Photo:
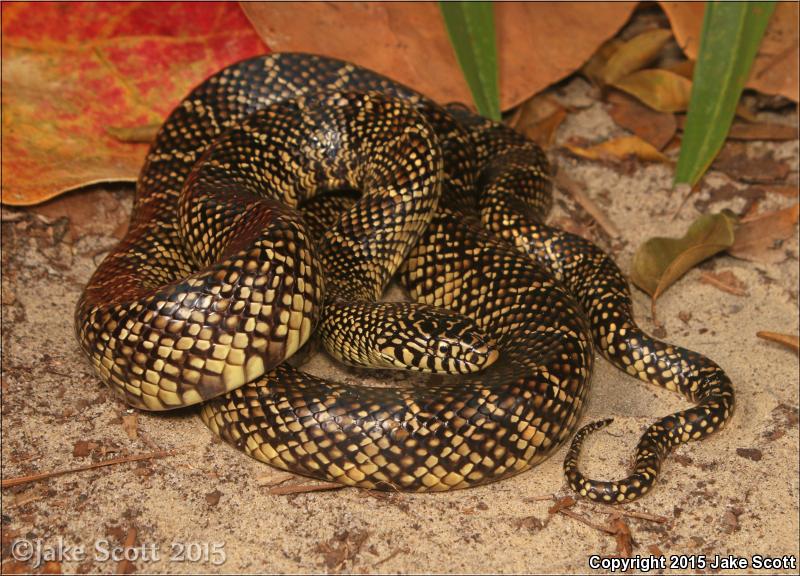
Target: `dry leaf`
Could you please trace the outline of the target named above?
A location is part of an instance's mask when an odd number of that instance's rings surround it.
[[[747,82],[745,86],[767,94],[779,94],[798,102],[798,69],[799,63],[797,46],[800,39],[798,20],[800,13],[797,2],[778,2],[761,43]],[[696,60],[700,39],[705,3],[687,2],[659,2],[668,17],[678,43],[689,59]]]
[[[756,335],[760,338],[782,344],[792,349],[796,352],[800,353],[800,336],[764,331],[759,331]]]
[[[734,242],[734,223],[731,217],[721,214],[703,215],[694,222],[682,238],[669,238],[661,237],[651,238],[641,245],[634,256],[630,278],[639,287],[652,296],[653,309],[657,299],[666,289],[697,264],[715,254],[732,246]]]
[[[793,126],[781,124],[753,123],[734,123],[731,128],[727,138],[735,140],[762,140],[775,141],[794,140],[798,138],[798,130],[797,126]]]
[[[85,457],[89,455],[93,450],[99,447],[99,444],[96,442],[83,440],[79,440],[74,444],[73,449],[73,457]]]
[[[122,127],[108,126],[105,129],[110,135],[121,142],[130,143],[144,143],[148,144],[153,142],[162,123],[160,122],[140,126],[130,127]]]
[[[610,106],[609,113],[616,124],[638,136],[661,151],[672,139],[676,132],[677,124],[674,114],[655,111],[641,104],[637,100],[622,93],[614,91],[607,96]]]
[[[745,285],[730,269],[719,273],[705,272],[701,274],[700,282],[711,285],[725,292],[738,296],[747,296],[748,293]]]
[[[558,499],[554,505],[548,509],[548,513],[552,515],[569,508],[575,505],[576,501],[573,497],[569,496],[565,496]]]
[[[268,45],[275,51],[304,51],[341,58],[375,70],[422,92],[440,102],[471,102],[470,93],[459,68],[436,3],[384,2],[322,3],[282,2],[248,3],[241,4],[245,12]],[[529,3],[513,2],[494,5],[502,109],[512,108],[553,83],[571,74],[583,64],[605,40],[615,35],[632,13],[637,2],[593,3]]]
[[[325,566],[330,570],[334,572],[341,570],[345,563],[349,561],[354,561],[369,536],[369,532],[365,531],[358,531],[352,533],[345,531],[336,535],[326,542],[319,544],[315,550],[323,554]]]
[[[630,529],[625,521],[622,518],[618,517],[611,521],[611,527],[614,532],[616,543],[617,555],[622,558],[628,558],[632,556],[632,538]]]
[[[551,97],[546,95],[537,95],[521,104],[510,123],[513,128],[546,149],[550,148],[555,139],[556,131],[566,117],[567,110]]]
[[[679,60],[665,65],[664,64],[663,69],[673,72],[690,80],[692,80],[694,71],[695,64],[695,60]]]
[[[121,239],[127,227],[129,216],[117,194],[108,190],[102,189],[81,190],[63,195],[32,207],[32,211],[53,221],[66,217],[69,221],[69,226],[63,240],[69,244],[87,234],[111,236]]]
[[[2,4],[2,123],[2,203],[14,205],[30,205],[86,184],[114,181],[135,181],[148,146],[121,142],[109,133],[109,129],[126,131],[159,124],[192,86],[222,67],[244,57],[261,53],[266,49],[237,5],[212,1],[199,10],[190,3],[46,3],[24,2]]]
[[[602,77],[605,68],[609,59],[624,42],[617,38],[612,38],[601,45],[581,69],[581,73],[594,84],[597,86],[603,86],[604,84]]]
[[[617,162],[631,156],[646,161],[669,163],[671,161],[667,157],[652,145],[637,136],[627,136],[625,137],[615,138],[587,148],[566,144],[565,148],[577,156],[592,160]]]
[[[613,83],[613,86],[634,96],[651,108],[663,112],[679,112],[687,109],[691,92],[691,81],[683,76],[667,70],[657,69],[649,69],[635,72]]]
[[[770,153],[764,156],[753,158],[748,156],[745,148],[739,143],[729,142],[723,148],[721,152],[712,165],[712,169],[721,171],[737,181],[758,184],[781,183],[785,181],[791,169],[787,163],[773,158]]]
[[[131,440],[135,440],[138,436],[138,416],[135,412],[131,414],[126,414],[122,416],[122,425],[124,430],[128,436]]]
[[[800,213],[800,203],[793,206],[780,210],[763,214],[741,221],[736,231],[736,241],[727,250],[732,256],[746,260],[765,263],[776,263],[782,261],[786,258],[785,252],[780,249],[782,242],[796,233],[796,227]]]
[[[759,122],[755,119],[749,120],[745,118],[746,122],[734,122],[731,127],[727,137],[732,140],[754,140],[779,141],[794,140],[798,138],[798,127],[785,124],[763,123]],[[678,114],[676,117],[679,130],[684,131],[686,122],[686,114]]]
[[[611,84],[632,73],[643,68],[655,60],[664,46],[672,36],[671,30],[665,29],[656,29],[646,31],[619,45],[607,61],[600,74],[601,80],[606,84]]]

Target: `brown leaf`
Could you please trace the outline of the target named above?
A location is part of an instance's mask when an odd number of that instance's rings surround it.
[[[138,416],[135,412],[131,414],[126,414],[122,416],[122,425],[124,430],[128,436],[131,440],[135,440],[138,436]]]
[[[798,22],[799,11],[797,2],[778,2],[761,43],[745,86],[769,94],[780,94],[798,103],[798,52],[797,47],[800,37]],[[705,4],[696,2],[663,2],[659,3],[667,15],[679,45],[690,59],[696,60],[698,51]]]
[[[747,296],[748,294],[745,284],[740,280],[736,276],[732,271],[728,270],[719,273],[705,272],[701,273],[700,282],[711,285],[725,292],[738,296]]]
[[[215,489],[214,491],[210,492],[205,495],[205,499],[209,506],[213,507],[217,505],[221,499],[222,493],[218,490]]]
[[[782,124],[754,123],[734,123],[731,128],[727,138],[735,140],[770,140],[775,141],[794,140],[798,138],[798,127]]]
[[[611,84],[617,88],[634,96],[652,109],[663,112],[679,112],[687,109],[691,92],[691,81],[680,75],[668,70],[656,69],[639,70]]]
[[[664,64],[663,69],[673,72],[690,80],[692,80],[694,71],[695,64],[695,60],[679,60],[665,65]]]
[[[161,125],[161,122],[157,122],[140,126],[130,127],[121,127],[109,126],[105,128],[106,132],[121,142],[130,143],[144,143],[149,144],[153,142]]]
[[[30,210],[52,221],[65,217],[69,220],[69,226],[63,240],[70,244],[86,234],[113,236],[121,239],[127,227],[128,214],[120,200],[120,195],[106,189],[100,188],[82,190],[71,192],[32,207]]]
[[[745,122],[734,122],[727,137],[732,140],[742,140],[746,141],[751,140],[778,141],[794,140],[798,138],[798,127],[786,124],[764,123],[759,122],[754,118]],[[679,130],[683,131],[686,123],[686,114],[678,114],[677,121]]]
[[[733,256],[745,260],[769,263],[776,263],[782,261],[786,258],[785,252],[780,249],[783,241],[795,234],[795,228],[800,216],[800,203],[781,210],[767,213],[741,221],[736,231],[736,241],[727,250]]]
[[[751,460],[756,462],[760,461],[763,457],[763,453],[759,449],[753,448],[737,448],[736,451],[737,455],[743,458]]]
[[[345,531],[336,535],[326,542],[319,544],[316,548],[318,552],[322,553],[325,565],[330,570],[336,572],[340,571],[348,561],[353,562],[358,555],[369,535],[368,531],[359,531],[352,533]]]
[[[768,155],[756,158],[750,158],[739,143],[728,143],[712,164],[712,169],[719,170],[734,179],[743,182],[760,184],[771,183],[784,182],[791,169],[787,163],[775,159]]]
[[[552,98],[546,95],[537,95],[522,104],[512,119],[511,126],[547,150],[552,146],[558,128],[566,117],[567,110]]]
[[[671,285],[698,263],[734,245],[734,224],[732,218],[722,213],[701,216],[690,226],[686,234],[681,238],[654,237],[648,240],[639,247],[634,257],[630,278],[638,286],[651,295],[653,308],[659,296]]]
[[[611,139],[596,145],[586,148],[566,143],[565,148],[577,156],[591,160],[619,162],[628,157],[634,157],[646,161],[669,163],[669,159],[651,144],[634,135]]]
[[[75,443],[73,447],[73,457],[85,457],[89,455],[93,450],[99,447],[99,443],[91,441],[81,440]]]
[[[676,132],[677,124],[674,114],[655,111],[641,104],[637,100],[622,93],[614,91],[608,94],[608,100],[611,104],[609,112],[616,124],[638,136],[661,151],[672,139]]]
[[[792,349],[796,352],[800,353],[800,336],[764,331],[759,331],[756,335],[760,338],[782,344]]]
[[[563,510],[571,507],[575,505],[576,501],[573,497],[569,496],[565,496],[558,499],[554,505],[548,509],[548,514],[555,514]]]
[[[440,102],[471,102],[470,92],[459,68],[436,3],[382,2],[325,3],[266,2],[242,4],[245,13],[271,49],[278,51],[303,51],[341,58],[375,70],[422,92]],[[627,20],[635,7],[637,2],[601,3],[529,3],[513,2],[494,5],[502,109],[512,108],[553,83],[571,74],[585,62],[605,40],[614,35]]]
[[[617,555],[622,558],[627,558],[632,556],[632,538],[630,529],[625,521],[622,518],[618,517],[611,521],[611,527],[614,531],[615,540],[616,540]]]
[[[646,31],[619,45],[609,58],[602,70],[600,77],[605,84],[611,84],[632,73],[643,68],[655,60],[664,46],[673,35],[670,29],[654,29]]]

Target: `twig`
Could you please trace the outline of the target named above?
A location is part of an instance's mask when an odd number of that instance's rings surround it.
[[[404,546],[393,551],[389,555],[382,559],[376,562],[372,566],[372,569],[388,561],[398,555],[399,553],[409,551]]]
[[[621,509],[601,510],[594,507],[593,511],[613,515],[619,515],[641,519],[659,523],[666,523],[669,519],[664,516],[653,515],[648,513]]]
[[[1,487],[8,488],[28,483],[68,474],[85,471],[108,466],[151,459],[157,459],[173,455],[178,452],[175,450],[163,450],[161,451],[116,458],[79,467],[42,473],[2,480]]]
[[[553,500],[555,496],[554,494],[545,494],[541,495],[528,497],[523,498],[523,501],[528,502],[540,501]]]
[[[560,170],[556,176],[554,182],[557,187],[568,192],[575,200],[597,223],[605,232],[610,238],[619,238],[620,232],[616,226],[590,198],[581,190],[581,186],[575,181],[565,175],[563,170]]]
[[[286,495],[302,493],[340,489],[345,487],[345,485],[336,483],[322,483],[320,484],[307,484],[299,485],[277,486],[269,489],[268,493],[272,495]]]
[[[597,530],[613,535],[617,533],[617,531],[611,528],[604,526],[599,525],[594,523],[588,519],[578,514],[567,508],[561,508],[558,512],[576,520],[585,524]]]
[[[116,574],[131,574],[133,571],[133,563],[125,556],[117,565],[116,570]],[[133,548],[136,542],[137,531],[135,527],[130,527],[127,532],[123,547],[127,549]]]

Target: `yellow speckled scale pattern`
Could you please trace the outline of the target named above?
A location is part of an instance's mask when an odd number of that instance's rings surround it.
[[[733,393],[725,374],[705,357],[651,339],[633,325],[625,279],[610,259],[589,242],[543,225],[551,200],[548,162],[539,148],[512,131],[455,107],[444,109],[407,88],[370,71],[330,58],[288,53],[252,58],[224,69],[196,88],[175,110],[160,131],[140,176],[130,230],[91,278],[75,313],[78,339],[102,378],[133,407],[160,410],[202,402],[201,417],[215,433],[256,459],[293,472],[366,488],[436,491],[476,486],[523,471],[551,455],[575,430],[588,397],[595,344],[612,362],[645,380],[680,391],[699,403],[697,407],[660,420],[641,439],[634,475],[615,483],[586,480],[577,470],[578,448],[591,427],[580,431],[565,463],[569,484],[586,497],[612,502],[634,499],[652,486],[663,459],[673,445],[701,437],[725,424],[733,407]],[[316,332],[331,355],[354,365],[444,373],[422,385],[366,387],[321,380],[285,363]],[[376,302],[390,278],[397,272],[414,303]]]

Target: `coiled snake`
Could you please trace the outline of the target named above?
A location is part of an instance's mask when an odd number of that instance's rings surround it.
[[[203,402],[200,415],[212,430],[253,457],[286,470],[360,487],[417,491],[462,488],[486,483],[526,470],[546,458],[575,431],[589,391],[595,345],[614,364],[645,381],[680,392],[697,405],[651,424],[639,443],[633,474],[615,483],[586,479],[577,469],[578,450],[585,435],[608,420],[579,431],[564,463],[568,482],[581,495],[609,502],[631,500],[651,489],[664,458],[673,446],[705,436],[727,423],[734,405],[733,389],[723,370],[705,357],[651,338],[634,325],[626,279],[610,258],[587,240],[542,224],[551,203],[548,162],[539,148],[513,131],[456,107],[442,108],[409,89],[368,70],[330,58],[286,53],[253,58],[230,66],[205,81],[178,106],[160,130],[139,179],[129,232],[93,274],[76,309],[76,331],[81,346],[101,376],[130,406],[158,411]],[[362,387],[321,380],[285,363],[315,332],[330,353],[348,364],[447,373],[424,386]],[[395,274],[417,304],[378,302],[385,287]],[[329,195],[327,191],[360,191],[360,195]]]

